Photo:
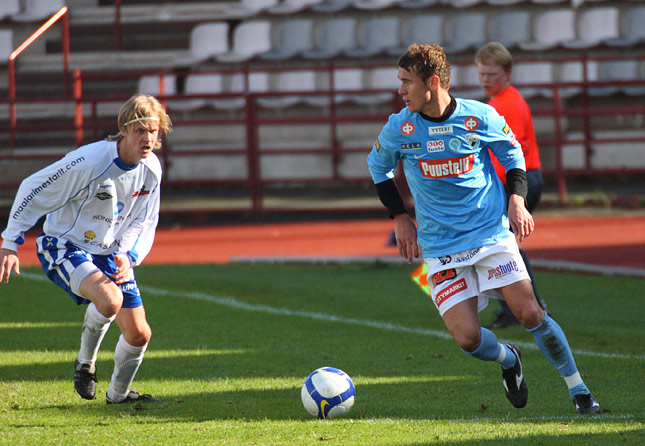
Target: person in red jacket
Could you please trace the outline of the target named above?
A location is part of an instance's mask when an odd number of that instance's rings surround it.
[[[513,65],[513,59],[511,53],[500,43],[491,41],[477,52],[475,60],[478,70],[479,82],[488,99],[488,103],[496,109],[506,120],[522,147],[525,159],[528,184],[528,193],[526,199],[527,208],[529,212],[533,213],[539,203],[543,188],[540,157],[531,114],[528,104],[517,89],[509,83]],[[501,310],[496,312],[496,319],[487,327],[500,328],[520,324],[504,301],[500,301]],[[546,311],[546,305],[538,294],[528,257],[525,251],[520,248],[520,252],[529,272],[535,294],[541,307]],[[506,187],[506,176],[504,167],[500,164],[492,152],[490,154],[498,176]]]

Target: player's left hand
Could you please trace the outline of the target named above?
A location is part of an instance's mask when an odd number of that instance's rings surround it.
[[[516,194],[509,196],[508,215],[511,227],[519,242],[528,237],[534,229],[534,221],[532,216],[526,208],[524,198]]]
[[[129,273],[131,268],[130,264],[130,260],[127,255],[119,254],[121,255],[115,255],[114,259],[117,267],[117,271],[111,276],[116,284],[121,284],[127,281],[129,277]]]

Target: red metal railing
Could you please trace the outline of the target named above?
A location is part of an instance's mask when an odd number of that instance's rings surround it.
[[[63,7],[40,27],[27,39],[9,55],[8,62],[9,94],[10,123],[11,135],[11,146],[15,148],[16,140],[17,119],[16,106],[16,91],[15,68],[15,61],[20,54],[60,19],[63,18],[62,35],[62,47],[65,93],[68,97],[70,93],[69,80],[69,28],[68,7]]]
[[[345,67],[331,65],[314,69],[330,72],[329,89],[324,91],[221,94],[179,95],[167,96],[165,92],[164,72],[159,72],[159,99],[165,102],[198,98],[215,99],[245,97],[246,104],[237,117],[198,119],[192,116],[183,120],[179,114],[173,116],[174,127],[213,125],[221,126],[225,132],[228,125],[244,125],[246,140],[237,147],[224,148],[208,147],[177,150],[171,145],[165,145],[159,155],[166,169],[165,186],[174,186],[204,184],[243,187],[249,192],[250,204],[248,211],[259,212],[266,210],[264,202],[266,188],[277,183],[296,184],[323,183],[348,184],[369,183],[368,176],[357,178],[344,177],[340,172],[340,165],[344,157],[358,153],[367,154],[371,147],[344,147],[337,134],[339,125],[371,122],[384,124],[389,114],[398,110],[395,91],[389,90],[339,91],[333,83],[333,69]],[[610,139],[594,137],[589,127],[590,118],[596,116],[610,116],[617,113],[645,114],[645,104],[613,106],[591,106],[582,101],[580,106],[565,108],[559,91],[564,88],[578,87],[582,90],[607,84],[587,81],[580,83],[572,83],[529,85],[515,85],[519,87],[533,87],[553,90],[551,105],[533,109],[534,116],[553,118],[553,136],[537,140],[541,146],[555,146],[555,166],[543,169],[545,176],[556,179],[560,201],[567,202],[567,178],[571,175],[590,175],[619,172],[623,170],[638,173],[645,172],[645,168],[636,166],[629,169],[613,169],[599,168],[590,164],[591,144],[601,142],[630,142],[645,144],[643,137]],[[333,97],[338,94],[357,95],[389,92],[392,96],[391,105],[385,104],[373,115],[339,116],[333,99],[326,114],[316,117],[304,116],[286,117],[279,114],[264,117],[258,113],[257,98],[270,96],[309,95]],[[49,99],[53,101],[73,101],[75,105],[75,116],[73,125],[68,126],[56,124],[59,130],[74,130],[76,145],[82,145],[86,129],[90,131],[93,139],[98,139],[106,129],[113,130],[115,118],[100,118],[98,111],[100,106],[124,101],[129,96],[117,97],[83,97],[81,85],[83,76],[86,82],[100,78],[138,79],[143,73],[123,73],[117,74],[95,73],[82,75],[78,70],[74,72],[74,98]],[[216,178],[200,179],[174,178],[170,166],[181,158],[199,156],[242,156],[246,158],[247,174],[243,179],[226,179]],[[307,155],[324,153],[331,158],[332,172],[328,178],[306,179],[293,177],[275,178],[266,178],[261,169],[261,162],[264,156],[285,155]],[[313,123],[329,125],[329,144],[322,142],[323,147],[293,149],[285,147],[262,148],[258,129],[270,125],[298,126]],[[565,144],[579,143],[585,146],[585,169],[574,169],[565,167],[562,155]],[[566,135],[561,123],[564,118],[581,119],[584,125],[579,138],[574,140]],[[469,90],[480,90],[478,85],[458,87],[454,88],[456,97]],[[645,86],[645,80],[615,81],[615,85],[632,85]],[[248,90],[248,76],[255,72],[263,70],[247,67],[238,71],[245,74]],[[14,154],[5,155],[0,150],[0,159],[12,158],[17,159],[21,156]],[[83,105],[89,106],[89,118],[83,119]],[[0,189],[17,186],[0,184]],[[60,155],[52,154],[52,158]]]

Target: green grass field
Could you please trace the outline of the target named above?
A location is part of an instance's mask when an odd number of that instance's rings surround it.
[[[119,333],[116,325],[109,330],[98,358],[98,399],[89,402],[76,395],[71,380],[84,311],[36,269],[26,269],[8,285],[0,284],[0,444],[251,445],[511,445],[645,445],[644,280],[541,272],[536,279],[552,313],[567,334],[583,377],[601,404],[602,414],[577,416],[562,379],[535,346],[532,336],[520,327],[498,330],[499,338],[521,345],[530,400],[526,408],[517,410],[505,399],[499,365],[475,360],[463,354],[449,336],[433,305],[409,278],[412,266],[376,264],[336,265],[300,265],[234,264],[223,266],[143,266],[136,270],[154,337],[132,388],[163,399],[163,404],[106,406],[104,396],[113,368],[113,352]],[[300,389],[308,373],[321,366],[340,367],[353,378],[357,390],[356,405],[345,419],[317,420],[305,412],[300,400]],[[487,322],[496,304],[481,314]]]

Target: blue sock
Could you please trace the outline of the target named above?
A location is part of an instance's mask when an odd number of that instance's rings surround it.
[[[568,387],[571,396],[582,393],[589,393],[589,391],[580,377],[573,355],[565,335],[560,326],[551,318],[545,313],[544,320],[536,328],[526,330],[532,333],[541,352],[554,366],[564,379]]]
[[[465,352],[478,359],[486,361],[494,361],[499,363],[506,369],[513,367],[516,361],[515,355],[512,352],[506,345],[499,343],[494,333],[488,329],[481,327],[481,342],[477,349],[472,352]]]

